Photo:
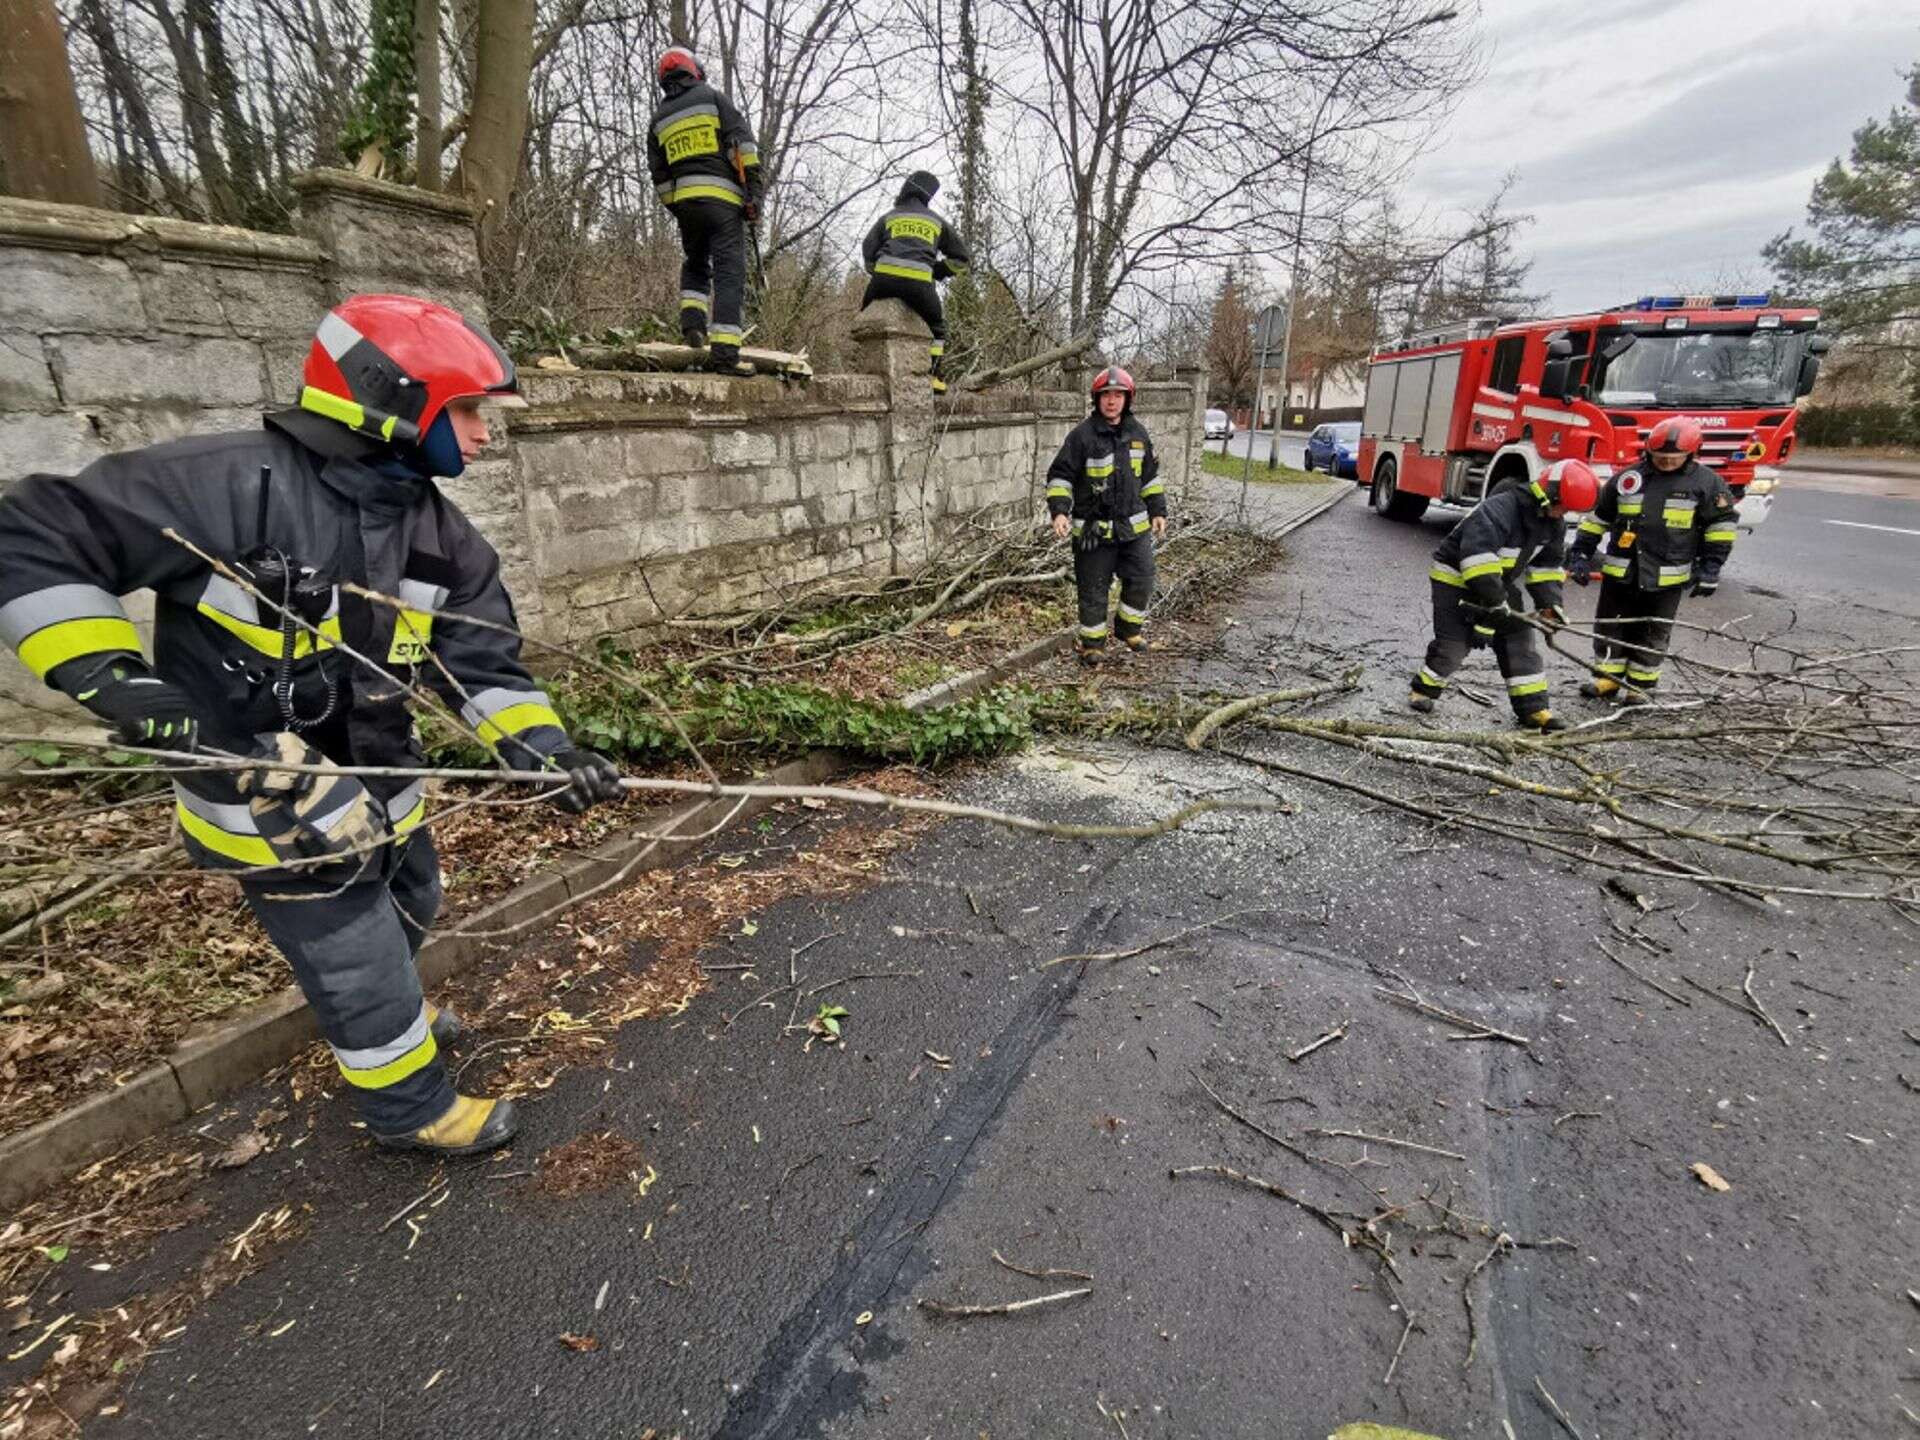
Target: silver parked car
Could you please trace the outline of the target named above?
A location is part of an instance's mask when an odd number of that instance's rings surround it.
[[[1236,432],[1231,419],[1227,412],[1221,409],[1209,408],[1204,413],[1204,439],[1209,440],[1227,440]]]

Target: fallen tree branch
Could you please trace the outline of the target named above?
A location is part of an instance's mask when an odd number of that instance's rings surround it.
[[[1258,907],[1228,913],[1194,926],[1149,941],[1129,949],[1103,952],[1088,952],[1063,955],[1043,963],[1039,968],[1046,968],[1065,963],[1101,961],[1117,961],[1135,957],[1154,949],[1163,948],[1190,936],[1222,925],[1230,921],[1247,915],[1267,913],[1267,907]]]
[[[998,1249],[991,1251],[991,1258],[1006,1269],[1035,1279],[1070,1279],[1084,1281],[1090,1284],[1095,1279],[1091,1274],[1058,1268],[1048,1268],[1037,1270],[1026,1268],[1006,1259]]]

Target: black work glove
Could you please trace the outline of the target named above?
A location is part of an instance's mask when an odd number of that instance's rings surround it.
[[[553,803],[568,814],[579,814],[599,803],[620,798],[622,793],[619,771],[608,758],[592,750],[577,747],[563,751],[552,757],[551,766],[567,773],[570,784],[554,793]]]
[[[1100,542],[1095,520],[1087,520],[1081,530],[1074,538],[1075,549],[1090,553],[1097,548]]]
[[[1461,608],[1475,629],[1489,636],[1505,633],[1523,624],[1504,600],[1494,605],[1482,605],[1471,602],[1463,602]]]
[[[1567,568],[1569,581],[1586,588],[1591,582],[1592,576],[1592,558],[1589,553],[1577,552],[1568,557]]]
[[[114,727],[118,739],[130,745],[191,753],[196,749],[199,727],[184,692],[148,672],[143,664],[129,657],[105,662],[74,687],[72,694],[87,708]]]
[[[1690,593],[1699,596],[1710,596],[1716,592],[1719,584],[1720,576],[1718,568],[1703,568],[1698,574],[1691,585]]]

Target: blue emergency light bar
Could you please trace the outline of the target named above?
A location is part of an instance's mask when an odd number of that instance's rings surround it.
[[[1771,295],[1763,293],[1742,295],[1642,296],[1633,308],[1643,311],[1650,311],[1689,308],[1756,308],[1771,304]]]

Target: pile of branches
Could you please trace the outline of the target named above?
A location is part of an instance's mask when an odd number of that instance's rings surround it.
[[[1338,691],[1298,688],[1226,700],[1191,726],[1182,741],[1312,786],[1340,791],[1424,821],[1436,838],[1492,836],[1614,874],[1684,881],[1765,904],[1790,896],[1882,904],[1920,928],[1920,643],[1817,654],[1784,634],[1755,635],[1734,624],[1708,628],[1677,621],[1676,641],[1657,700],[1612,711],[1550,736],[1506,728],[1450,729],[1429,721],[1297,713],[1288,702],[1322,701]],[[1333,679],[1337,653],[1310,640],[1294,640],[1291,663],[1322,682]],[[1165,734],[1168,714],[1152,709],[1088,717],[1088,724]],[[1550,647],[1587,670],[1591,632],[1565,626],[1545,636]],[[1227,743],[1235,725],[1261,733],[1259,743]]]

